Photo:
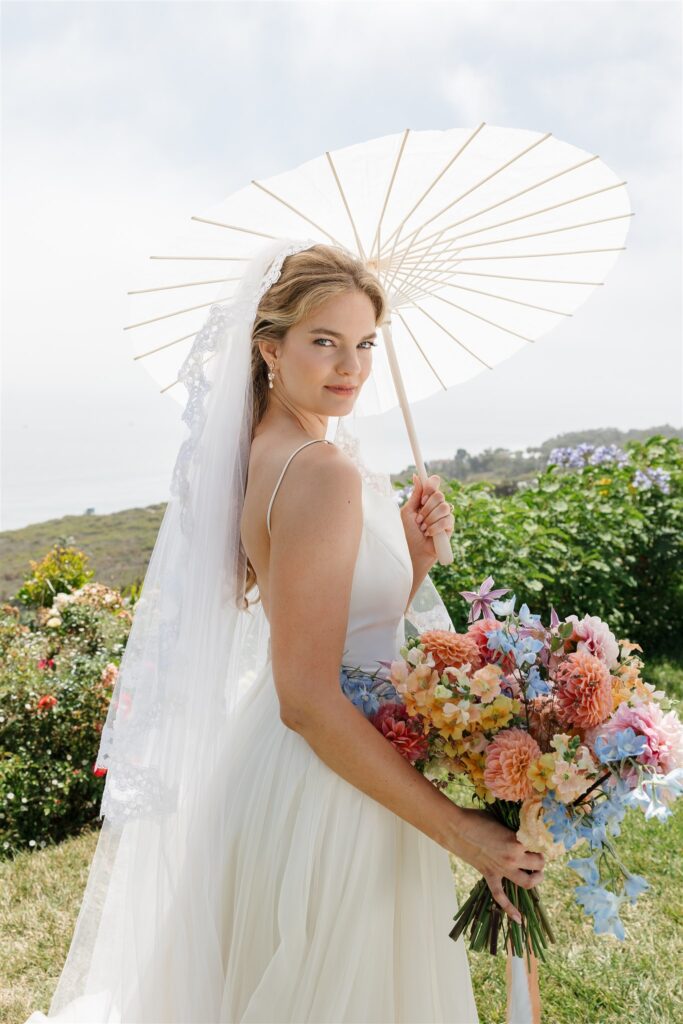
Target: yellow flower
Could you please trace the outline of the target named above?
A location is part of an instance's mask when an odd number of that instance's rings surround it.
[[[481,706],[479,721],[480,727],[484,730],[489,731],[498,730],[504,727],[509,723],[513,716],[519,709],[519,702],[503,695],[498,695],[489,706]]]
[[[551,788],[548,784],[555,769],[555,755],[550,753],[546,753],[530,764],[527,774],[533,786],[539,793],[543,793],[546,789]]]

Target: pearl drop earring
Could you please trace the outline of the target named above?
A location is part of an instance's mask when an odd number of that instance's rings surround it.
[[[274,374],[273,370],[270,366],[269,368],[268,377],[268,385],[270,389],[272,389],[274,385],[273,384]]]

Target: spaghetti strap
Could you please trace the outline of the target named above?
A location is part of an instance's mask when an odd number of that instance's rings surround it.
[[[266,521],[269,537],[271,533],[270,526],[270,519],[272,504],[285,472],[289,464],[298,451],[311,444],[321,441],[330,444],[334,443],[325,438],[321,439],[313,439],[306,442],[298,448],[290,455],[281,472],[275,487],[268,506]]]

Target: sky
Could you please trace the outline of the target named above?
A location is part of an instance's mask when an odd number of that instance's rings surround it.
[[[328,151],[399,131],[499,125],[545,132],[597,155],[626,182],[633,216],[624,254],[571,319],[487,372],[413,406],[424,459],[449,458],[457,449],[524,448],[562,432],[600,427],[637,428],[682,423],[681,278],[681,4],[664,0],[607,0],[466,2],[128,2],[2,2],[2,278],[0,529],[13,529],[66,514],[104,513],[166,501],[176,452],[186,435],[181,406],[149,376],[124,333],[134,269],[172,231],[255,179],[265,179]],[[392,410],[372,437],[375,465],[396,473],[414,460],[398,410]]]

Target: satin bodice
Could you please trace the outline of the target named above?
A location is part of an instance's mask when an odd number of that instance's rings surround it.
[[[352,582],[347,628],[341,665],[375,671],[379,660],[390,661],[396,659],[405,639],[404,614],[412,586],[413,572],[409,549],[398,506],[392,495],[382,493],[362,478],[362,529]],[[270,514],[274,498],[288,465],[297,452],[308,445],[325,439],[314,439],[305,443],[291,455],[284,466],[271,497],[267,514],[267,528],[270,533]]]
[[[366,480],[362,481],[363,527],[353,577],[342,665],[376,669],[378,660],[392,660],[398,657],[399,648],[405,641],[404,613],[411,591],[413,572],[410,554],[398,507],[392,496],[379,493]]]

